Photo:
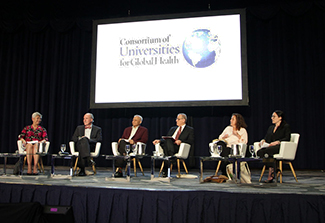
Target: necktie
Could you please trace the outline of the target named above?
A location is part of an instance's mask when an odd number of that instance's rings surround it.
[[[182,130],[182,127],[179,127],[179,129],[176,135],[175,140],[175,141],[178,140]]]
[[[91,129],[91,127],[89,126],[85,126],[85,129]]]

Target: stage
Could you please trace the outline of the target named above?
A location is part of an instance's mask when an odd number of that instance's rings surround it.
[[[136,178],[132,172],[130,182],[124,178],[112,178],[112,168],[97,168],[97,174],[84,177],[69,176],[69,167],[65,166],[57,167],[54,177],[50,175],[50,166],[45,166],[45,173],[37,176],[26,176],[4,175],[0,176],[0,203],[38,202],[42,205],[72,206],[75,222],[208,222],[212,221],[223,222],[273,222],[277,221],[284,222],[325,222],[325,173],[320,170],[316,171],[296,171],[299,182],[297,183],[289,170],[285,170],[283,174],[283,184],[277,183],[267,184],[258,182],[260,169],[252,169],[252,184],[236,184],[232,182],[222,183],[199,183],[199,170],[190,170],[189,178],[176,179],[176,170],[172,172],[172,178],[169,183],[165,178],[158,178],[158,168],[152,181],[149,169],[145,169],[145,177],[138,169]],[[204,170],[204,178],[213,174],[213,170]],[[13,166],[8,166],[7,174],[12,173]]]

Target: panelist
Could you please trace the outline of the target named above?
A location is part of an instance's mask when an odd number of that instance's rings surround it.
[[[176,121],[176,126],[172,127],[168,132],[166,136],[171,136],[171,138],[167,138],[167,137],[159,139],[154,140],[153,143],[155,146],[158,142],[161,145],[164,151],[164,155],[167,156],[172,156],[178,152],[180,144],[183,143],[187,143],[191,145],[191,147],[194,143],[194,129],[186,124],[187,120],[187,116],[183,113],[179,113],[177,116]],[[163,168],[162,175],[163,177],[167,177],[167,170],[168,166],[164,164],[164,170]]]
[[[224,148],[221,154],[222,157],[227,157],[230,153],[230,149],[232,145],[235,145],[241,143],[247,144],[248,140],[248,135],[246,130],[247,126],[244,119],[242,115],[237,113],[233,113],[230,120],[230,126],[227,126],[224,130],[219,136],[218,140],[222,140],[225,141],[227,146]],[[226,166],[229,162],[222,162],[220,166],[220,169],[223,175],[227,176],[226,170]]]
[[[260,157],[268,158],[272,158],[274,154],[278,154],[280,149],[280,145],[281,141],[290,141],[291,137],[291,130],[290,126],[285,120],[284,112],[280,110],[275,110],[272,114],[271,118],[273,126],[272,124],[268,129],[265,138],[260,141],[260,145],[261,149],[257,151],[257,155]],[[272,163],[268,163],[267,165],[269,169],[268,179],[264,182],[269,183],[273,182],[274,176],[274,169],[271,164]]]
[[[92,113],[86,113],[83,118],[83,121],[84,125],[78,125],[71,139],[71,141],[75,142],[75,147],[77,152],[78,151],[79,152],[78,165],[80,169],[79,176],[86,176],[85,170],[85,166],[86,162],[90,165],[94,164],[92,160],[90,158],[90,152],[91,152],[95,151],[96,143],[102,141],[102,132],[101,128],[95,125],[93,125],[94,119],[94,117]]]
[[[138,142],[147,143],[148,137],[148,131],[146,127],[141,126],[141,124],[143,120],[142,116],[138,115],[134,115],[132,122],[132,126],[125,128],[125,129],[122,136],[118,141],[118,149],[119,153],[124,155],[126,154],[125,149],[126,144],[131,146],[134,145]],[[116,162],[117,169],[114,175],[116,177],[122,177],[123,175],[122,169],[125,165],[125,161],[121,159],[117,159]]]
[[[28,164],[27,175],[37,175],[38,173],[37,168],[39,157],[40,156],[35,153],[38,152],[38,144],[43,142],[48,141],[48,137],[46,129],[40,125],[42,119],[42,115],[38,112],[34,112],[32,115],[32,125],[31,125],[24,127],[24,128],[19,136],[19,140],[21,140],[23,144],[23,148],[26,150],[27,164]],[[34,161],[33,172],[32,171],[32,161],[34,157]]]

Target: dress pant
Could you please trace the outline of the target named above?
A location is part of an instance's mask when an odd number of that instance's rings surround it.
[[[222,175],[227,176],[226,167],[230,162],[228,161],[222,161],[220,167],[220,169],[222,173]],[[223,157],[229,157],[230,151],[230,147],[223,147],[223,149],[220,155]]]
[[[86,137],[82,137],[76,144],[76,151],[80,152],[79,153],[78,165],[81,170],[84,170],[86,162],[87,161],[89,160],[90,156],[90,150],[89,139]]]
[[[278,154],[280,149],[280,145],[277,145],[268,147],[261,148],[261,149],[257,151],[257,156],[261,157],[262,158],[273,158],[274,153],[275,154]],[[274,167],[274,163],[265,163],[266,167]]]
[[[118,150],[121,155],[126,154],[125,147],[126,145],[130,145],[130,147],[131,147],[130,143],[125,141],[126,140],[122,140],[120,142],[119,141]],[[122,168],[125,167],[126,163],[127,162],[123,159],[116,159],[115,163],[116,167]]]
[[[165,157],[166,156],[172,156],[178,152],[179,150],[179,146],[173,142],[175,141],[171,139],[166,139],[164,143],[162,144],[161,145],[163,149]],[[166,161],[164,161],[164,166],[163,171],[166,172],[167,172],[168,166],[168,162]],[[176,160],[174,160],[171,163],[174,167],[176,163]]]

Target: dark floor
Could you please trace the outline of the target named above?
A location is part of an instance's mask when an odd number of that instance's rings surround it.
[[[3,175],[3,165],[0,165],[0,182],[4,183],[46,185],[61,185],[79,187],[95,187],[110,188],[129,189],[152,190],[167,190],[214,191],[228,192],[247,193],[276,193],[297,194],[320,195],[325,195],[325,173],[321,170],[314,170],[310,171],[306,170],[296,170],[297,177],[299,182],[296,182],[290,170],[283,171],[283,184],[275,183],[267,184],[258,182],[261,171],[260,169],[252,169],[252,184],[236,184],[232,182],[220,183],[199,183],[199,170],[190,170],[189,175],[180,179],[176,178],[176,171],[172,171],[172,178],[169,183],[166,178],[158,177],[158,167],[155,171],[155,178],[151,179],[151,174],[149,169],[144,170],[144,177],[138,168],[137,177],[135,177],[132,169],[131,179],[127,182],[126,177],[120,178],[112,178],[112,168],[105,168],[101,167],[97,168],[97,174],[95,175],[89,170],[89,175],[85,177],[80,177],[76,176],[72,177],[69,176],[69,167],[65,166],[56,167],[55,175],[51,177],[50,170],[50,166],[45,166],[45,172],[35,176],[29,176],[25,174],[21,176],[12,175],[13,171],[13,165],[7,165],[7,175]],[[214,170],[204,170],[203,179],[214,174]],[[268,177],[264,174],[263,181]]]

